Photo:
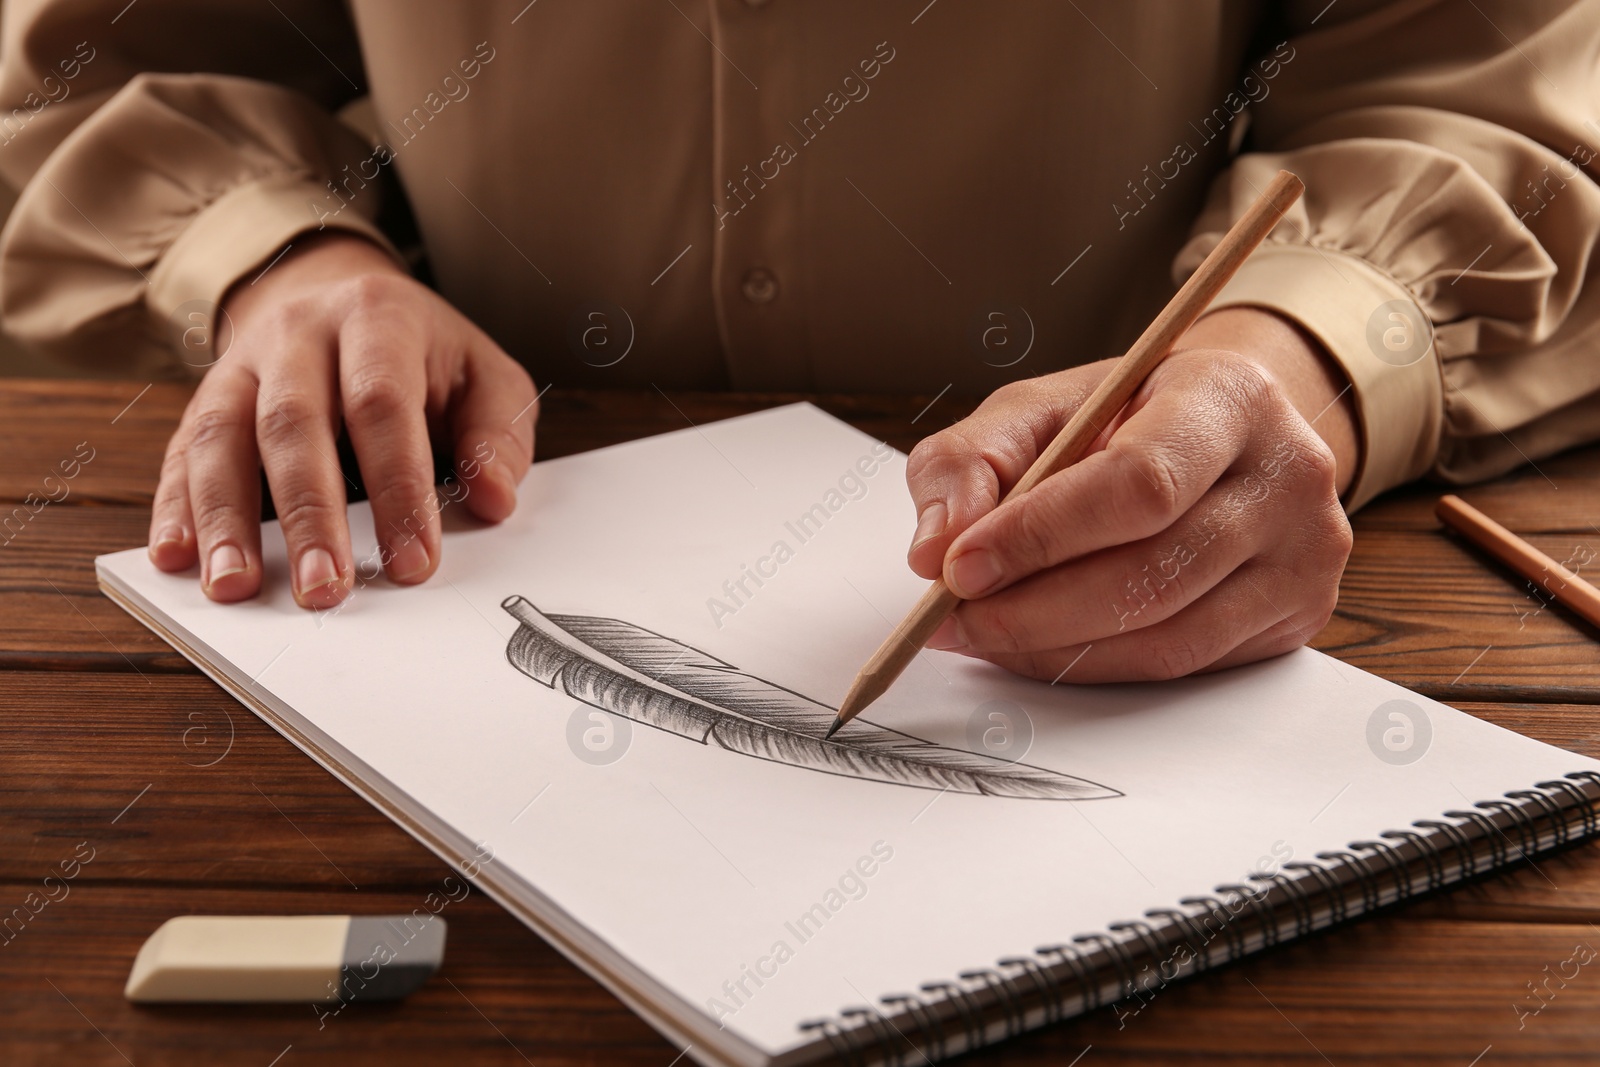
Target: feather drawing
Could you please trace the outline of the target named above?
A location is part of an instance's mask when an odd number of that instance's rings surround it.
[[[823,739],[836,711],[795,692],[739,671],[733,665],[662,635],[617,619],[543,614],[525,598],[512,595],[501,606],[521,623],[507,646],[508,662],[526,675],[601,710],[708,745],[790,766],[889,784],[973,794],[1033,799],[1080,800],[1121,796],[1117,790],[1053,771],[937,744],[857,718],[831,740]]]

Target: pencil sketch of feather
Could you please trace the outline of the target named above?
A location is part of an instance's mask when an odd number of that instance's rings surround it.
[[[801,695],[737,670],[733,665],[666,637],[617,619],[544,614],[523,597],[511,596],[501,605],[521,623],[508,645],[507,658],[513,666],[535,680],[600,709],[707,745],[797,767],[890,784],[1012,798],[1079,800],[1121,796],[1116,790],[1049,770],[940,745],[857,718],[831,740],[823,739],[836,711]]]

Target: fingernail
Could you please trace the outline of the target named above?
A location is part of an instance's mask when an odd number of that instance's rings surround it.
[[[298,561],[297,574],[299,593],[302,598],[319,589],[339,581],[340,576],[330,552],[322,548],[313,548],[303,552]]]
[[[993,553],[984,549],[975,549],[963,553],[950,562],[948,569],[952,590],[962,597],[968,599],[982,596],[997,584],[1002,576],[999,562]]]
[[[405,581],[418,575],[427,570],[430,564],[429,556],[425,547],[418,538],[412,537],[395,546],[388,568],[391,578],[396,581]]]
[[[945,503],[941,501],[935,501],[924,508],[920,514],[911,547],[913,551],[927,541],[942,533],[946,525],[948,512]]]
[[[956,617],[952,616],[945,619],[926,643],[926,647],[937,650],[953,651],[965,648],[968,643],[965,638]]]
[[[232,544],[221,544],[214,548],[209,557],[207,585],[212,586],[222,579],[245,571],[247,567],[242,551]]]
[[[158,549],[168,545],[181,545],[184,539],[184,532],[181,526],[175,523],[165,525],[161,528],[153,542],[153,547]]]

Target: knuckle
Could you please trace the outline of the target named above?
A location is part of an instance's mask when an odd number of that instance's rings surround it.
[[[906,479],[914,494],[920,489],[930,492],[944,492],[955,486],[976,482],[992,487],[997,484],[993,470],[981,450],[957,425],[924,439],[914,447],[907,461]]]
[[[431,543],[431,511],[419,507],[406,514],[391,519],[378,530],[380,540],[396,546],[414,541],[418,541],[425,545]]]
[[[1320,436],[1309,429],[1287,444],[1299,480],[1311,493],[1332,498],[1337,496],[1337,460],[1332,450]]]
[[[397,277],[384,273],[372,272],[359,274],[339,282],[330,293],[330,297],[338,306],[355,309],[370,309],[387,303],[394,293]]]
[[[922,474],[927,468],[943,465],[953,457],[973,454],[965,438],[958,430],[959,424],[923,438],[915,445],[908,457],[908,475]]]
[[[413,475],[391,476],[372,491],[371,499],[376,512],[384,517],[382,528],[410,537],[418,536],[429,529],[438,510],[431,485]]]
[[[1303,646],[1322,629],[1331,615],[1332,607],[1330,602],[1327,613],[1321,614],[1314,610],[1298,613],[1283,621],[1268,634],[1266,655],[1279,655]]]
[[[1180,638],[1170,638],[1152,645],[1148,652],[1148,675],[1155,680],[1171,680],[1189,675],[1205,665],[1206,661],[1193,642]]]
[[[201,483],[191,494],[191,507],[197,528],[202,531],[211,531],[216,537],[227,531],[244,529],[248,520],[239,502],[228,496],[223,488],[211,483]]]
[[[383,510],[398,512],[425,506],[430,503],[433,490],[432,484],[415,472],[392,472],[371,489],[371,498],[375,506]]]
[[[1329,542],[1329,551],[1334,563],[1333,569],[1336,581],[1341,573],[1354,548],[1354,538],[1352,526],[1342,508],[1335,507],[1329,510],[1333,512]]]
[[[400,415],[413,405],[404,385],[392,373],[379,369],[358,372],[349,383],[343,394],[347,419],[358,424],[370,425],[385,422]]]
[[[169,516],[179,510],[188,493],[186,478],[182,473],[171,475],[163,472],[152,500],[152,512]]]
[[[1121,595],[1117,606],[1119,613],[1138,617],[1146,624],[1161,620],[1173,614],[1189,601],[1183,583],[1183,572],[1181,568],[1168,568],[1164,558],[1157,560],[1154,566],[1147,564],[1129,574],[1118,590]]]
[[[258,440],[265,444],[275,444],[300,438],[305,427],[316,424],[323,416],[311,398],[302,392],[291,391],[269,396],[263,395],[256,409],[256,432]]]
[[[974,602],[965,609],[962,626],[973,647],[982,652],[1012,655],[1023,655],[1031,651],[1023,628],[1018,625],[1018,620],[1009,613],[978,602]]]
[[[193,511],[186,507],[187,493],[186,487],[175,484],[162,483],[152,500],[152,530],[164,519],[180,519],[186,510]]]
[[[1038,653],[1031,652],[1019,652],[1007,658],[1006,668],[1014,673],[1039,680],[1052,679],[1057,673],[1046,661],[1046,657]]]
[[[1292,550],[1299,560],[1296,577],[1318,587],[1337,586],[1355,543],[1351,525],[1342,508],[1335,502],[1324,507],[1313,516],[1302,539],[1298,540]]]
[[[939,441],[939,433],[929,437],[924,438],[916,444],[908,455],[906,472],[908,480],[913,482],[925,475],[930,465],[943,455],[942,442]]]
[[[1319,437],[1313,435],[1315,445],[1307,450],[1307,456],[1310,474],[1314,483],[1321,492],[1331,497],[1337,495],[1337,460],[1331,448]]]
[[[275,496],[275,503],[282,528],[292,537],[305,541],[331,537],[338,511],[326,497],[309,488],[301,488]]]
[[[1213,378],[1224,387],[1235,405],[1246,411],[1257,411],[1284,406],[1287,402],[1276,382],[1254,361],[1235,353],[1218,356],[1219,373]]]
[[[1279,656],[1303,646],[1316,631],[1316,627],[1308,627],[1304,618],[1296,615],[1281,621],[1258,634],[1252,641],[1246,658],[1251,663]]]
[[[1164,525],[1178,516],[1183,496],[1183,488],[1176,458],[1163,448],[1145,447],[1135,452],[1125,454],[1136,475],[1128,483],[1132,491],[1135,511],[1150,521]]]
[[[192,420],[187,444],[189,449],[201,450],[216,446],[237,436],[241,428],[239,416],[231,409],[209,406],[198,410]]]
[[[503,456],[513,459],[528,460],[531,450],[532,434],[520,435],[513,431],[491,431],[477,438],[471,448],[463,446],[458,448],[458,455],[473,454],[481,462],[486,463]],[[536,409],[529,414],[537,414]]]
[[[1323,591],[1304,612],[1303,625],[1295,630],[1299,639],[1293,647],[1303,644],[1326,627],[1332,618],[1337,606],[1338,599],[1337,586]]]
[[[1047,566],[1059,561],[1054,558],[1057,529],[1055,518],[1047,503],[1040,500],[1038,493],[1029,493],[1015,499],[1006,509],[1009,516],[1003,523],[996,546],[1013,565],[1036,568]]]
[[[200,406],[191,399],[177,425],[168,438],[163,454],[163,465],[187,450],[193,430],[193,424]]]
[[[281,339],[304,333],[308,324],[320,320],[325,313],[320,296],[295,293],[276,301],[263,317],[262,324],[264,337]]]
[[[187,466],[185,453],[188,442],[180,443],[175,435],[163,458],[158,477],[158,491],[172,491],[185,479]]]

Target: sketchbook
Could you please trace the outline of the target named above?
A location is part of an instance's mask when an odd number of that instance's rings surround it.
[[[701,1064],[934,1061],[1105,1005],[1136,1015],[1174,981],[1600,830],[1600,763],[1506,731],[1306,648],[1253,666],[1161,685],[1083,686],[1027,680],[961,655],[925,651],[890,692],[830,741],[822,736],[857,667],[925,588],[903,563],[914,518],[900,453],[807,405],[793,405],[533,466],[512,519],[493,527],[472,522],[456,493],[442,493],[443,567],[424,587],[397,589],[360,564],[355,592],[340,608],[314,615],[293,605],[279,531],[264,529],[269,579],[260,599],[231,607],[208,603],[193,577],[158,573],[139,548],[98,559],[101,587],[291,741],[526,922]],[[358,560],[376,559],[370,509],[350,508]]]

